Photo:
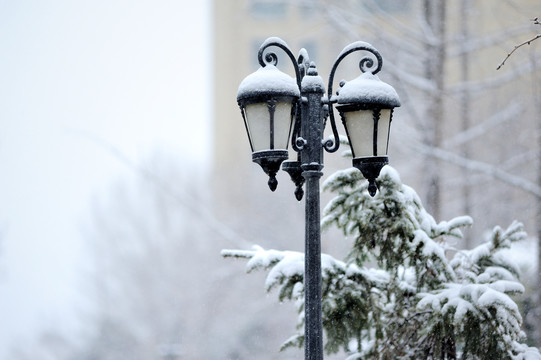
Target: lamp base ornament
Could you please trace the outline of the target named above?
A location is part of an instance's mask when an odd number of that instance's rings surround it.
[[[277,173],[280,169],[282,162],[288,159],[288,150],[265,150],[252,153],[252,161],[260,165],[263,170],[269,177],[268,185],[271,191],[275,191],[277,187],[278,183],[276,176]]]
[[[297,200],[300,201],[302,200],[304,193],[303,187],[305,180],[302,174],[303,170],[302,170],[300,161],[285,161],[282,165],[282,170],[286,171],[290,176],[292,180],[296,186],[295,192],[294,193]]]
[[[378,156],[374,157],[368,157],[354,158],[352,162],[353,166],[361,171],[363,175],[369,182],[368,189],[369,194],[373,197],[376,193],[378,189],[375,181],[379,176],[382,168],[389,163],[387,156]]]

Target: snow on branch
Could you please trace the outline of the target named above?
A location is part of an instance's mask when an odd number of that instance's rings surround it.
[[[260,269],[267,269],[275,265],[291,254],[295,256],[301,253],[295,253],[288,251],[266,250],[259,246],[255,245],[252,250],[235,250],[225,249],[220,252],[223,257],[240,258],[250,259],[247,264],[247,272]]]
[[[511,52],[509,52],[502,62],[498,65],[496,69],[499,70],[516,50],[525,45],[529,45],[534,41],[540,38],[541,38],[541,33],[536,35],[530,39],[523,42],[515,46]],[[534,25],[541,25],[541,21],[540,23],[538,16],[532,20]]]
[[[526,238],[522,223],[514,222],[506,229],[495,227],[488,241],[470,250],[455,250],[445,239],[451,236],[460,236],[460,228],[471,225],[472,219],[466,215],[438,223],[424,208],[415,191],[402,183],[398,173],[387,165],[378,180],[379,194],[373,198],[366,193],[366,183],[358,171],[340,170],[324,182],[324,188],[338,194],[325,209],[323,225],[334,224],[347,236],[353,237],[352,248],[347,258],[342,261],[321,253],[322,321],[326,337],[325,351],[330,354],[344,350],[350,354],[349,359],[397,359],[408,353],[408,358],[425,359],[427,354],[446,348],[439,359],[484,359],[487,353],[496,359],[541,360],[539,351],[524,344],[521,330],[522,318],[517,304],[511,296],[524,292],[524,287],[519,281],[519,267],[503,253],[515,242]],[[255,246],[252,250],[222,250],[222,256],[248,259],[247,270],[268,270],[265,285],[267,291],[279,288],[279,301],[288,300],[294,301],[299,315],[297,319],[297,333],[286,341],[282,347],[302,347],[304,322],[304,254],[291,251],[266,250]],[[450,260],[447,250],[457,251]],[[459,357],[456,350],[460,348],[462,353]]]

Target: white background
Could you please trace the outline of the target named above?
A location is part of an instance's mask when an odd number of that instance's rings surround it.
[[[130,171],[115,154],[117,150],[134,162],[139,161],[157,148],[178,155],[179,161],[204,163],[209,155],[202,139],[211,135],[209,124],[211,96],[210,21],[210,1],[80,0],[0,0],[0,343],[0,360],[13,343],[21,345],[44,327],[59,325],[68,328],[77,326],[74,314],[85,307],[83,270],[87,259],[82,243],[82,225],[91,214],[90,203],[93,195],[107,188],[114,179],[128,175]],[[188,149],[191,159],[182,158]]]

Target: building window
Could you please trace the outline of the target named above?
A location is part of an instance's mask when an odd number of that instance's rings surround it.
[[[250,0],[250,11],[253,16],[257,18],[276,19],[285,17],[287,12],[287,4],[282,0]]]

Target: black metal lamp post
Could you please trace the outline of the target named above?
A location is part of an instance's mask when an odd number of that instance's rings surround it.
[[[388,163],[387,151],[393,108],[401,105],[397,93],[391,86],[379,80],[376,75],[382,68],[382,58],[378,51],[368,43],[356,42],[345,47],[335,61],[329,77],[327,98],[322,78],[318,74],[314,63],[310,63],[307,52],[303,49],[296,60],[292,52],[283,40],[274,37],[266,40],[259,49],[258,58],[261,68],[244,79],[239,87],[237,98],[243,117],[252,150],[253,161],[259,164],[269,176],[268,186],[274,191],[277,185],[276,174],[280,167],[290,174],[297,187],[295,194],[299,201],[303,196],[302,185],[306,187],[305,213],[306,217],[305,240],[305,271],[304,282],[305,304],[305,359],[323,360],[323,344],[321,290],[320,203],[320,181],[323,165],[323,149],[332,153],[339,149],[339,139],[333,112],[333,103],[340,113],[350,144],[353,156],[353,166],[359,169],[369,182],[369,192],[373,197],[377,191],[376,180],[382,167]],[[335,71],[346,56],[357,51],[370,53],[360,60],[361,76],[350,82],[341,82],[336,95],[331,95]],[[296,80],[276,69],[277,57],[273,52],[264,53],[271,46],[280,48],[292,61],[296,75]],[[329,117],[334,139],[322,140],[327,116]],[[290,135],[292,148],[298,153],[298,160],[288,162],[288,146]]]

